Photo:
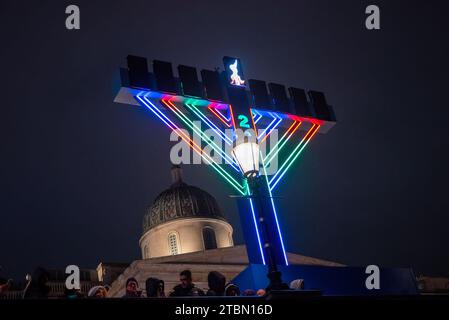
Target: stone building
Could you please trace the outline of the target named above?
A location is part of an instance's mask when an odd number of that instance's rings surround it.
[[[197,187],[186,184],[182,179],[182,170],[176,166],[171,169],[173,182],[170,188],[162,192],[148,208],[143,220],[143,234],[140,240],[142,259],[152,258],[227,247],[233,246],[233,228],[226,220],[222,214],[215,198],[205,191]]]

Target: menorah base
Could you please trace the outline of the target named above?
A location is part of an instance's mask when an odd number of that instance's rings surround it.
[[[281,272],[277,271],[272,271],[267,274],[268,279],[270,280],[269,284],[266,288],[266,293],[270,292],[274,290],[288,290],[290,289],[288,285],[287,284],[282,282]]]
[[[300,280],[302,284],[300,291],[318,291],[327,296],[366,296],[370,295],[381,296],[393,296],[418,295],[419,291],[417,286],[417,282],[413,272],[410,268],[380,268],[380,282],[381,284],[379,289],[369,289],[366,285],[366,279],[370,275],[366,273],[366,267],[336,266],[300,265],[277,266],[278,271],[270,272],[267,265],[259,264],[249,264],[248,267],[230,281],[238,286],[242,292],[247,289],[257,290],[266,288],[270,292],[288,289],[286,284],[290,284],[293,280]],[[281,272],[284,284],[279,280]]]

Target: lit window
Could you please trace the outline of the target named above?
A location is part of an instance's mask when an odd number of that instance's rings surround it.
[[[178,242],[177,235],[175,232],[171,232],[168,236],[168,240],[169,250],[171,255],[175,255],[178,254]]]

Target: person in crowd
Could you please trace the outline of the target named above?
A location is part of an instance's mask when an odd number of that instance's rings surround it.
[[[200,289],[196,287],[192,281],[192,275],[190,270],[185,270],[180,273],[180,281],[181,283],[175,286],[169,296],[173,297],[188,296],[204,296],[204,292]]]
[[[47,285],[48,280],[49,282],[50,274],[44,268],[38,267],[33,273],[30,282],[29,286],[24,294],[24,298],[39,298],[37,299],[47,298],[51,290],[51,287]]]
[[[240,290],[238,286],[234,284],[230,283],[226,285],[225,290],[225,296],[240,296]]]
[[[64,298],[71,299],[84,298],[84,296],[80,289],[69,289],[65,288],[64,293]]]
[[[98,285],[100,286],[95,286],[90,289],[88,293],[88,297],[93,298],[106,298],[107,296],[107,290],[104,286]]]
[[[264,296],[266,293],[265,289],[259,289],[258,291],[257,289],[256,295],[259,296]]]
[[[146,281],[146,289],[147,297],[165,297],[164,286],[164,281],[156,278],[148,278]]]
[[[104,284],[104,287],[107,293],[108,292],[109,292],[111,288],[111,286],[106,284],[105,286]]]
[[[0,278],[0,297],[5,296],[6,296],[6,293],[11,289],[13,281],[10,279],[7,280],[3,278]]]
[[[129,278],[128,278],[126,282],[126,292],[124,296],[122,297],[127,298],[137,298],[141,296],[142,291],[140,289],[139,291],[139,286],[137,280],[133,277]]]
[[[295,290],[304,290],[304,280],[302,279],[296,279],[292,281],[291,281],[290,285],[290,289]]]
[[[207,295],[210,296],[223,296],[225,291],[225,289],[226,279],[224,275],[219,272],[215,271],[213,271],[208,274],[208,282],[209,290],[207,291]]]
[[[255,296],[256,294],[255,290],[251,289],[245,289],[242,294],[242,296]]]

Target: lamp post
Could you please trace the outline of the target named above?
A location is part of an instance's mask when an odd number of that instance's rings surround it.
[[[234,146],[232,153],[244,175],[247,181],[250,192],[249,197],[255,200],[258,215],[257,217],[257,221],[260,227],[262,237],[263,249],[267,258],[268,266],[268,272],[269,284],[266,291],[277,290],[283,290],[288,289],[288,286],[282,282],[281,272],[277,270],[276,255],[274,254],[273,241],[272,236],[267,227],[266,210],[262,200],[271,197],[265,187],[268,187],[259,174],[259,144],[250,140],[246,135],[241,141]]]

